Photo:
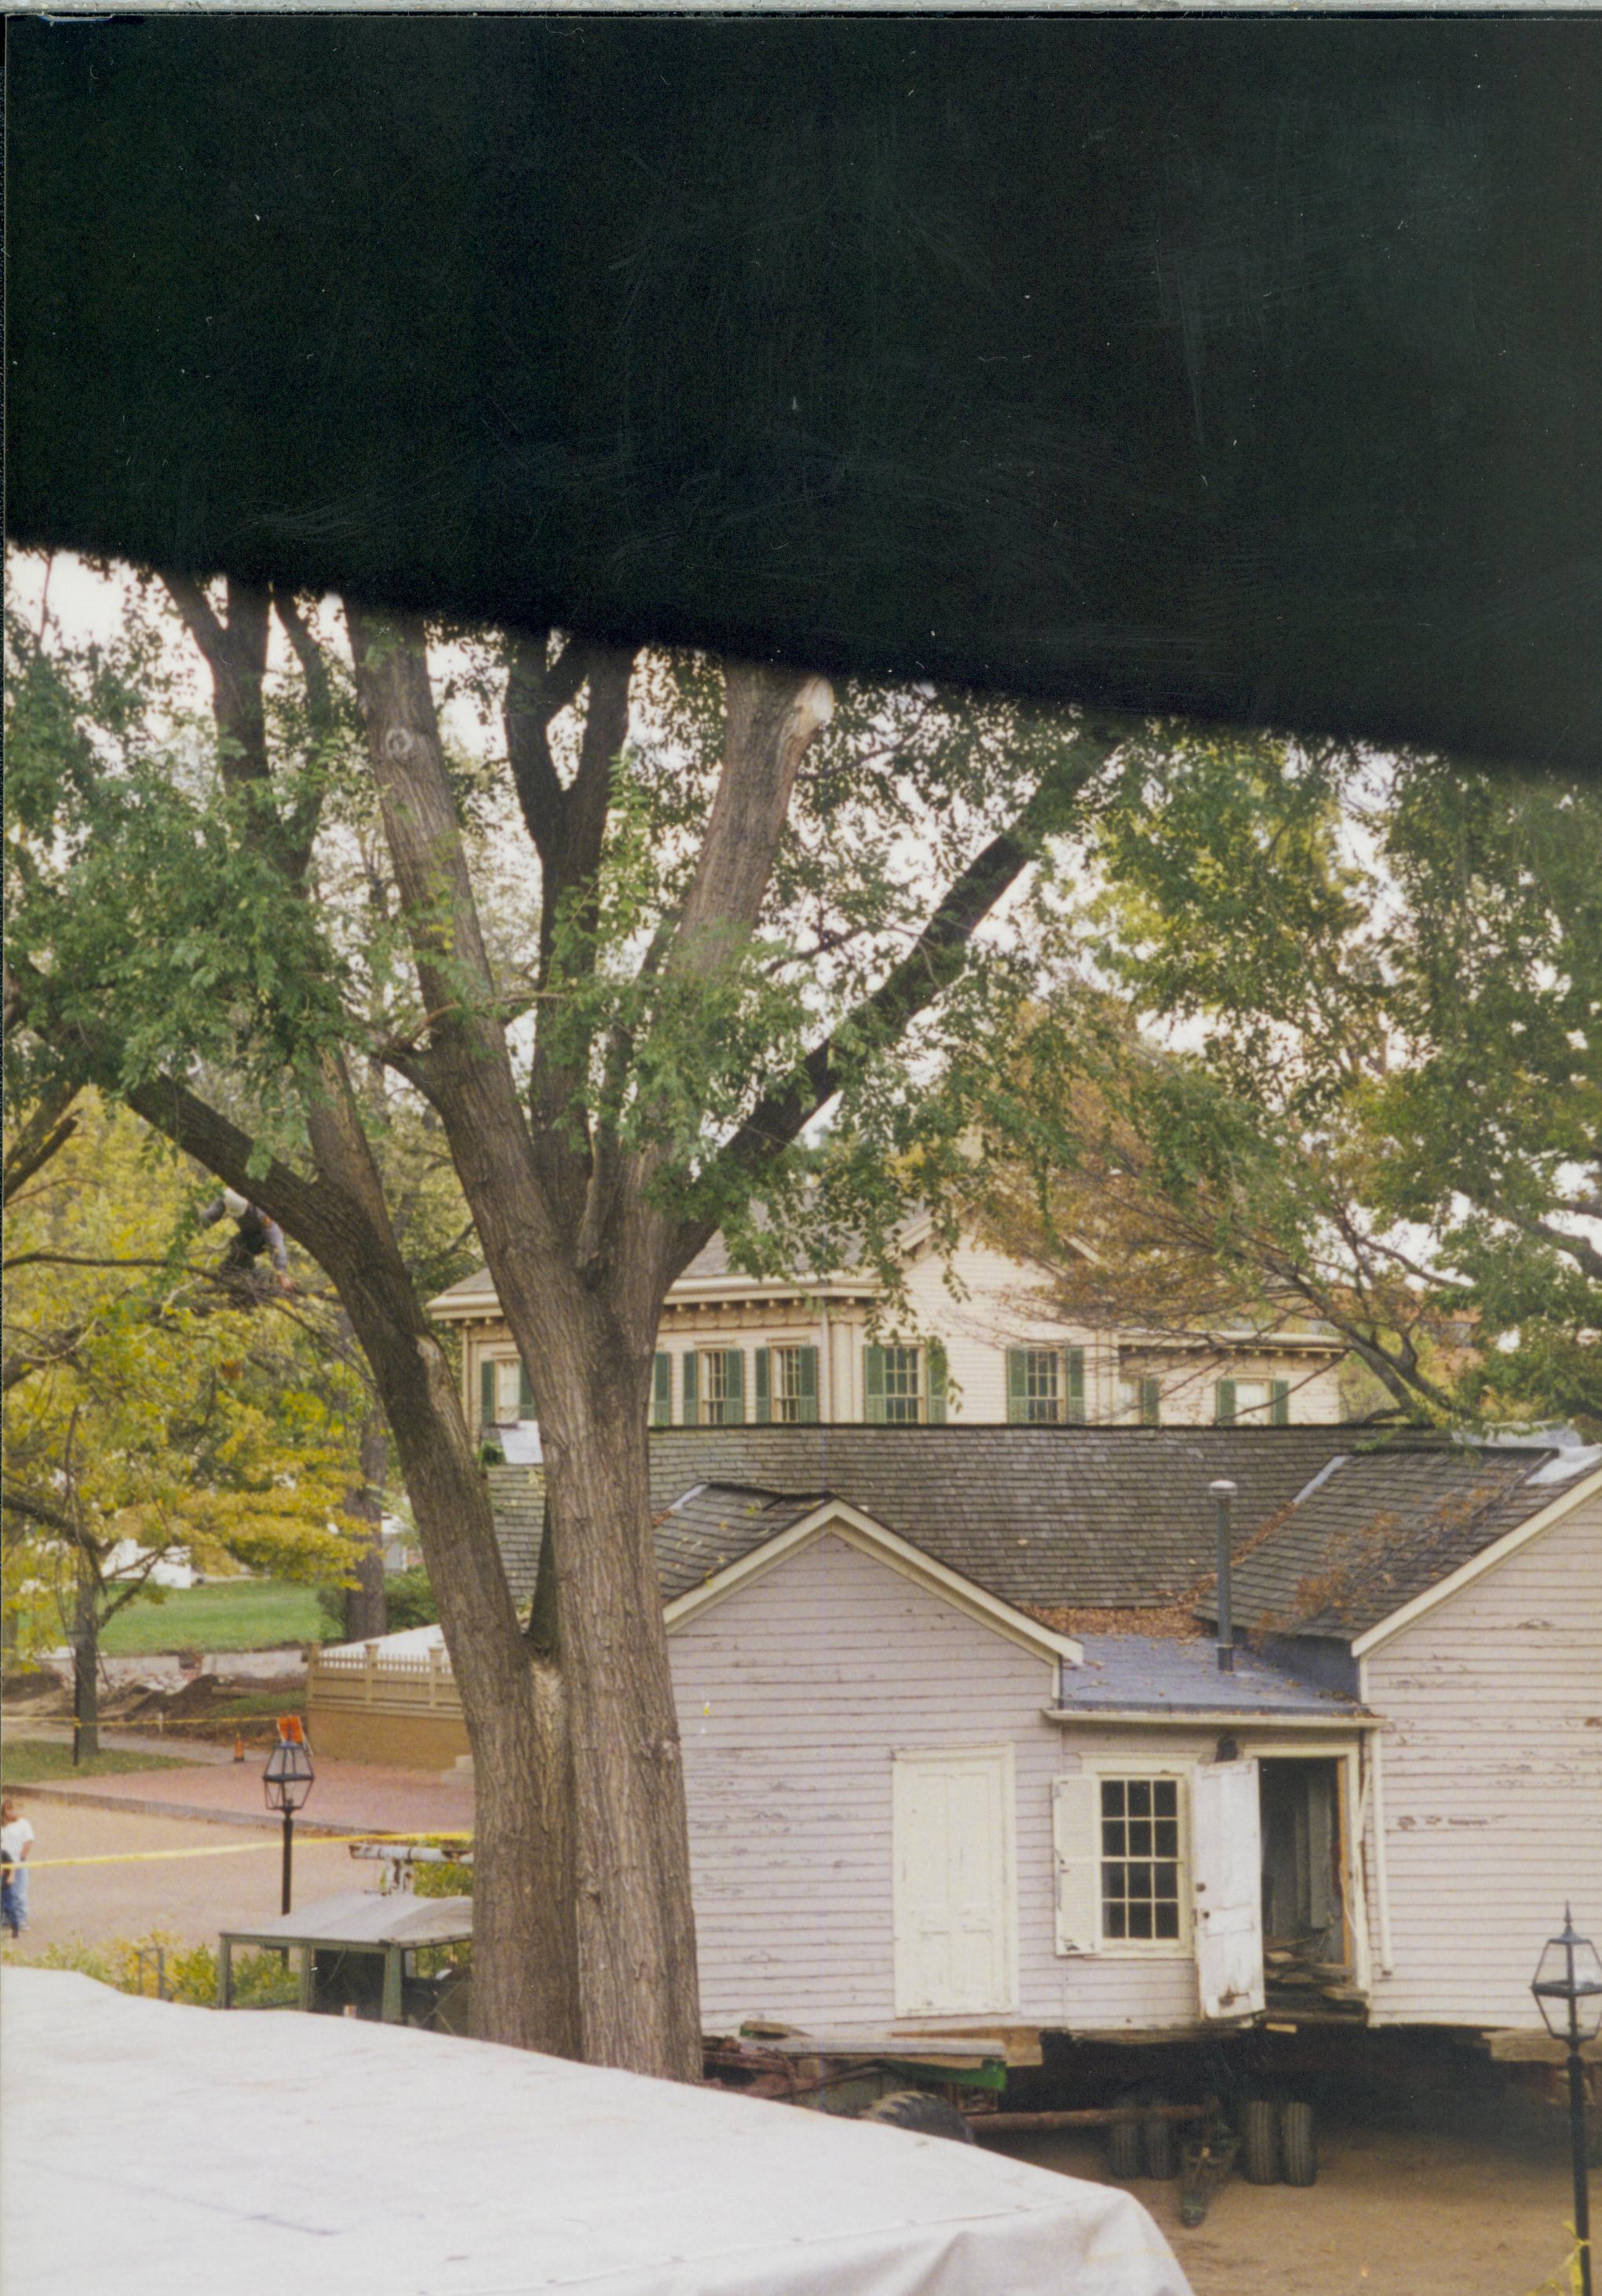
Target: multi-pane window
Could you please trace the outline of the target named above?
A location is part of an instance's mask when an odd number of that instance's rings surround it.
[[[1171,1777],[1102,1778],[1100,1787],[1102,1938],[1108,1942],[1178,1940],[1181,1935],[1179,1782]]]
[[[500,1425],[512,1425],[535,1418],[532,1388],[526,1369],[517,1357],[483,1357],[479,1360],[480,1425],[486,1429]]]
[[[1082,1348],[1018,1348],[1007,1349],[1007,1417],[1012,1423],[1054,1424],[1083,1422],[1085,1415],[1085,1356]]]
[[[1220,1424],[1234,1424],[1243,1420],[1253,1425],[1286,1425],[1290,1423],[1290,1385],[1287,1380],[1225,1380],[1218,1382],[1215,1391],[1215,1418]]]
[[[813,1351],[798,1346],[774,1347],[770,1351],[771,1415],[775,1422],[795,1424],[815,1414],[807,1407],[815,1398],[815,1384],[806,1378]]]
[[[1025,1423],[1056,1423],[1062,1417],[1061,1377],[1062,1365],[1060,1355],[1056,1349],[1029,1349],[1023,1351],[1023,1398]]]
[[[887,1423],[916,1423],[921,1416],[921,1349],[892,1346],[883,1349],[884,1418]]]
[[[730,1392],[730,1357],[727,1350],[702,1351],[700,1361],[700,1414],[702,1424],[724,1424]]]

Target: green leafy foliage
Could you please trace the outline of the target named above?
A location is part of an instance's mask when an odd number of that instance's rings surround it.
[[[438,1609],[425,1569],[420,1567],[386,1574],[385,1584],[388,1631],[398,1632],[438,1623]],[[321,1584],[316,1589],[316,1601],[329,1631],[324,1639],[342,1640],[345,1630],[345,1592],[340,1585]]]
[[[991,1208],[1015,1243],[1061,1267],[1067,1296],[1113,1314],[1154,1308],[1316,1318],[1349,1338],[1375,1381],[1366,1402],[1439,1421],[1571,1418],[1602,1427],[1602,801],[1590,785],[1458,770],[1438,760],[1180,735],[1126,762],[1121,797],[1099,816],[1092,843],[1095,893],[1079,903],[1105,992],[1067,984],[1006,1051],[1019,1091],[995,1136]],[[1067,1234],[1091,1241],[1097,1263],[1069,1262]]]
[[[356,1529],[340,1520],[349,1476],[349,1422],[362,1394],[348,1364],[319,1345],[319,1334],[287,1314],[238,1304],[193,1242],[193,1183],[134,1118],[88,1095],[80,1106],[77,1130],[57,1155],[13,1197],[7,1210],[5,1603],[35,1640],[60,1642],[88,1585],[103,1619],[134,1601],[157,1598],[152,1570],[164,1557],[184,1555],[203,1571],[250,1570],[302,1584],[349,1567],[357,1550]]]

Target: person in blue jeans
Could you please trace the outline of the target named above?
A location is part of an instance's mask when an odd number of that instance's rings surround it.
[[[26,1863],[36,1837],[30,1823],[21,1813],[14,1800],[8,1797],[0,1805],[0,1923],[14,1939],[20,1936],[27,1920],[27,1882]]]

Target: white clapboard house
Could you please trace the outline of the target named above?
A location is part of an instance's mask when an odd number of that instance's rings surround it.
[[[1565,1445],[1466,1447],[1402,1439],[1361,1450],[1338,1431],[818,1427],[665,1431],[652,1439],[658,1542],[684,1750],[704,2021],[716,2032],[754,2020],[834,2033],[994,2032],[1135,2038],[1289,2015],[1492,2030],[1535,2024],[1529,1972],[1564,1906],[1602,1932],[1602,1454]],[[540,1539],[536,1469],[492,1468],[513,1590],[531,1595]],[[1235,1664],[1222,1671],[1208,1625],[1217,1479],[1235,1483]],[[360,1695],[382,1696],[382,1652],[322,1661],[313,1674],[314,1730],[356,1722]]]
[[[1327,1329],[1291,1326],[1179,1335],[1089,1328],[1063,1320],[1038,1275],[974,1236],[965,1240],[948,1269],[926,1214],[908,1220],[900,1233],[906,1293],[901,1332],[885,1323],[877,1280],[863,1267],[802,1280],[751,1276],[734,1267],[722,1235],[714,1237],[668,1293],[655,1362],[653,1419],[656,1426],[841,1423],[1332,1424],[1343,1416],[1338,1374],[1344,1348]],[[536,1456],[534,1383],[520,1360],[487,1269],[479,1269],[431,1302],[431,1314],[461,1332],[464,1408],[479,1433],[501,1444],[507,1460]]]

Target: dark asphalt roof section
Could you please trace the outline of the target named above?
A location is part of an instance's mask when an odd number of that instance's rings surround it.
[[[1560,1454],[1554,1448],[1463,1445],[1355,1456],[1343,1462],[1238,1563],[1234,1573],[1233,1606],[1237,1627],[1347,1639],[1359,1636],[1439,1582],[1548,1505],[1567,1486],[1550,1472]],[[1212,1616],[1211,1592],[1203,1614]]]
[[[828,1494],[821,1492],[776,1495],[770,1491],[712,1483],[694,1485],[656,1520],[655,1539],[664,1596],[670,1602],[813,1513]]]
[[[657,1430],[650,1440],[653,1506],[662,1513],[699,1482],[781,1494],[833,1493],[951,1569],[1015,1606],[1158,1604],[1191,1591],[1212,1563],[1213,1506],[1206,1487],[1217,1475],[1231,1475],[1241,1487],[1236,1518],[1244,1534],[1284,1508],[1352,1438],[1338,1428],[1172,1430],[1015,1427],[752,1427]]]
[[[1237,1712],[1244,1717],[1267,1715],[1350,1714],[1362,1711],[1350,1698],[1313,1686],[1248,1652],[1236,1650],[1233,1671],[1220,1672],[1212,1642],[1178,1642],[1142,1636],[1081,1636],[1083,1666],[1063,1668],[1061,1706],[1064,1710],[1089,1712]]]

